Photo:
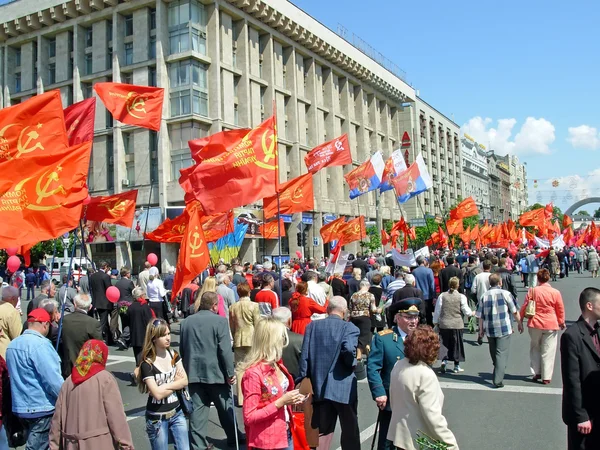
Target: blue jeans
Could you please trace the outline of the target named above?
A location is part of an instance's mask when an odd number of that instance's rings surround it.
[[[25,450],[49,450],[49,436],[50,426],[53,415],[49,415],[42,417],[33,419],[25,418],[21,418],[24,424],[28,435]]]
[[[189,450],[189,445],[188,428],[184,414],[179,410],[174,416],[168,419],[157,420],[153,418],[146,418],[146,431],[149,438],[152,450],[167,450],[169,443],[169,430],[172,436],[176,450]]]
[[[0,428],[0,450],[9,450],[8,440],[7,439],[6,431],[3,425]]]

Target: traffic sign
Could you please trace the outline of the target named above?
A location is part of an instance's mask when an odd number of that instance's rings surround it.
[[[307,225],[303,222],[299,222],[297,226],[297,228],[301,233],[306,229]]]
[[[313,246],[317,247],[318,245],[319,247],[319,241],[318,237],[314,237],[313,240]]]

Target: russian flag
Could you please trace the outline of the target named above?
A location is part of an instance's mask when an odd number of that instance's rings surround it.
[[[380,185],[382,179],[384,168],[384,162],[381,152],[376,152],[370,159],[344,176],[350,190],[349,197],[353,199],[363,194],[371,191],[377,189]]]
[[[386,160],[383,174],[381,183],[379,187],[380,193],[393,189],[391,179],[395,177],[399,174],[403,172],[407,169],[406,163],[402,154],[402,150],[398,149],[393,152],[388,160]]]
[[[392,179],[396,194],[400,203],[404,203],[413,197],[429,189],[433,185],[425,163],[420,153],[413,164],[411,164],[409,168]]]

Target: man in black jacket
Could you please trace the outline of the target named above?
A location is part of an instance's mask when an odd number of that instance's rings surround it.
[[[600,289],[589,287],[582,291],[579,297],[579,303],[582,313],[577,322],[569,326],[561,337],[561,369],[563,382],[562,418],[568,429],[568,450],[591,450],[600,448],[600,391],[598,387],[600,383],[600,339],[598,335],[598,320],[600,320]]]
[[[410,298],[417,298],[423,300],[423,294],[421,290],[415,287],[415,279],[414,275],[410,274],[404,275],[405,286],[395,291],[393,295],[393,299],[391,305],[393,305],[405,299]],[[388,326],[391,330],[394,324],[394,317],[389,315],[387,312],[387,318]],[[390,311],[390,306],[386,309]]]
[[[112,285],[110,276],[108,275],[109,267],[108,263],[103,261],[99,263],[100,270],[91,275],[89,281],[93,307],[97,310],[100,320],[100,324],[104,340],[108,345],[112,345],[113,337],[110,329],[109,328],[109,316],[114,307],[113,303],[108,300],[106,296],[106,290]]]
[[[463,278],[461,269],[454,264],[455,260],[453,254],[446,257],[447,265],[440,273],[440,281],[441,293],[449,291],[449,282],[450,278],[454,277],[458,278],[460,282],[459,287],[459,292],[463,293]]]
[[[285,366],[295,380],[299,374],[299,363],[303,340],[303,335],[291,331],[292,318],[290,309],[286,307],[280,307],[272,310],[272,316],[286,326],[289,344],[283,348],[282,359]]]
[[[497,268],[495,273],[499,274],[501,276],[502,284],[503,289],[510,292],[515,300],[515,304],[517,308],[519,308],[518,303],[518,299],[516,287],[513,282],[512,274],[506,267],[506,258],[501,258],[499,261],[499,267]]]

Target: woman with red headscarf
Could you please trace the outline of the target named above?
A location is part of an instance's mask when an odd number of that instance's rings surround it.
[[[85,450],[108,449],[133,450],[134,448],[130,431],[124,411],[122,400],[116,380],[105,368],[108,355],[108,348],[105,343],[99,340],[88,340],[83,346],[70,375],[64,383],[60,391],[50,429],[50,450]]]

